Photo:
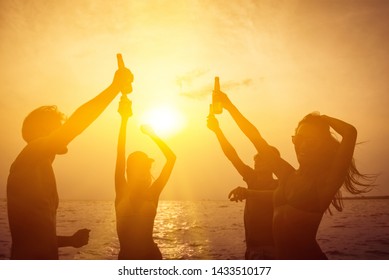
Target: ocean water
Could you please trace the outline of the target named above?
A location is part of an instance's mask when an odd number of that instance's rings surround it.
[[[243,212],[244,203],[232,203],[228,201],[160,201],[158,212],[155,223],[154,238],[160,248],[164,258],[178,260],[185,259],[229,260],[244,259],[245,244],[244,239]],[[365,199],[363,200],[346,200],[343,212],[335,212],[334,215],[325,214],[317,235],[318,242],[329,259],[370,260],[389,260],[389,199]],[[116,233],[114,205],[112,201],[60,201],[60,205],[57,215],[57,235],[69,235],[81,228],[87,228],[91,229],[89,244],[81,248],[60,248],[60,259],[100,259],[105,260],[116,259],[119,248]],[[0,200],[0,259],[9,259],[11,240],[8,225],[5,200]]]

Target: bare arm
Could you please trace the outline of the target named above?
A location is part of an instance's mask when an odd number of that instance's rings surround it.
[[[176,161],[176,156],[166,143],[155,134],[151,127],[144,125],[141,128],[142,132],[149,136],[157,145],[160,149],[166,158],[166,162],[159,176],[153,183],[151,187],[152,196],[156,197],[157,199],[165,186],[170,176]]]
[[[248,138],[253,144],[258,152],[265,150],[269,145],[262,137],[258,130],[252,123],[247,120],[237,108],[230,100],[226,94],[220,92],[220,98],[222,102],[224,108],[229,112],[236,123],[241,130]]]
[[[131,84],[133,80],[133,76],[130,70],[122,67],[116,71],[113,81],[110,86],[98,95],[78,108],[69,118],[60,129],[53,133],[52,138],[54,142],[62,147],[66,146],[69,143],[77,136],[81,133],[101,114],[120,91],[130,93],[132,90]]]
[[[274,199],[273,198],[273,190],[254,190],[238,186],[229,193],[228,198],[232,201],[238,202],[248,198],[260,198],[270,200]]]
[[[210,113],[207,120],[207,126],[210,130],[214,132],[216,136],[224,154],[230,161],[241,176],[245,178],[249,176],[249,175],[253,170],[241,160],[233,146],[230,143],[225,136],[220,127],[219,124],[218,120],[216,118],[213,113]]]
[[[342,139],[336,153],[335,157],[331,166],[328,173],[326,181],[326,187],[322,191],[327,193],[325,197],[332,198],[333,196],[343,184],[345,176],[346,176],[352,160],[357,137],[357,131],[355,127],[345,122],[338,119],[323,115],[322,118],[326,120],[330,126],[339,134],[342,136]]]
[[[131,102],[126,95],[122,95],[118,111],[121,116],[121,123],[118,140],[117,153],[116,165],[115,172],[115,186],[116,194],[120,194],[120,193],[126,184],[125,173],[125,154],[126,132],[128,119],[131,115]]]
[[[222,103],[224,108],[229,112],[236,123],[241,130],[248,138],[252,142],[256,149],[258,153],[262,154],[262,156],[266,158],[273,167],[273,171],[276,176],[280,179],[286,176],[295,170],[291,165],[280,157],[278,151],[276,152],[275,148],[269,145],[262,137],[258,130],[252,123],[248,121],[231,101],[225,93],[220,92],[220,99]]]

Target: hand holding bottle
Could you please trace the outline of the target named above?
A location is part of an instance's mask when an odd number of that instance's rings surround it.
[[[220,129],[219,124],[219,123],[213,112],[213,106],[214,105],[210,104],[210,108],[208,117],[207,118],[207,126],[210,130],[215,132]]]
[[[132,73],[129,69],[125,67],[123,59],[121,55],[122,54],[117,54],[118,68],[118,69],[115,74],[112,84],[117,90],[122,92],[122,94],[128,94],[132,92],[132,83],[134,79],[134,77]]]
[[[233,104],[229,98],[224,92],[220,91],[218,93],[218,99],[221,104],[221,106],[227,110],[229,110]]]

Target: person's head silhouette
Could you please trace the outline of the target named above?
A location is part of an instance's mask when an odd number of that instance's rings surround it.
[[[132,186],[139,188],[144,189],[150,186],[152,180],[151,169],[152,164],[154,160],[148,157],[147,154],[141,151],[135,151],[128,156],[127,161],[127,178],[133,182]]]
[[[28,143],[38,138],[42,137],[47,136],[57,129],[62,126],[62,125],[65,120],[64,114],[59,111],[56,106],[42,106],[32,111],[24,120],[22,128],[22,135],[24,140]]]
[[[294,145],[297,158],[301,167],[312,166],[322,166],[330,163],[340,143],[332,136],[328,122],[323,119],[318,113],[312,113],[307,115],[299,122],[294,135],[292,137],[292,141]]]

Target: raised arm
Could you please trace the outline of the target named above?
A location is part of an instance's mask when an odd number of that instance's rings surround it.
[[[116,165],[115,172],[115,189],[117,194],[121,192],[126,185],[125,172],[125,154],[126,134],[127,124],[128,120],[131,115],[131,102],[126,95],[123,95],[120,101],[118,111],[121,116],[121,123],[118,140],[117,153]]]
[[[119,92],[130,93],[132,90],[133,75],[129,69],[122,67],[116,71],[113,81],[110,86],[98,95],[78,108],[69,118],[60,129],[59,129],[52,135],[53,139],[58,145],[65,146],[86,129],[106,108]]]
[[[211,111],[207,119],[207,126],[210,130],[214,132],[216,136],[224,154],[229,160],[242,177],[247,178],[253,170],[241,160],[234,148],[227,139],[221,129],[218,121],[214,114]]]
[[[157,145],[160,149],[166,158],[166,162],[160,174],[156,180],[152,183],[151,189],[152,195],[157,199],[165,186],[170,176],[176,161],[176,156],[166,143],[157,136],[151,127],[146,125],[142,125],[141,130],[144,134],[148,135]]]
[[[344,179],[347,174],[352,161],[355,146],[357,137],[357,131],[355,127],[341,120],[324,115],[320,116],[325,120],[326,120],[330,127],[332,127],[338,134],[342,136],[342,139],[338,148],[334,159],[332,165],[329,170],[326,181],[326,187],[323,191],[329,192],[328,195],[330,198],[343,185]]]
[[[252,142],[258,153],[259,153],[272,165],[273,169],[273,173],[280,179],[286,176],[295,170],[290,164],[281,158],[277,150],[273,147],[268,144],[262,137],[258,130],[251,122],[247,120],[237,108],[230,100],[226,94],[222,92],[219,92],[221,101],[225,109],[229,112],[236,123],[241,130],[248,138]]]
[[[269,145],[267,143],[262,137],[257,128],[249,121],[248,121],[231,101],[225,93],[220,92],[220,99],[222,103],[224,108],[229,112],[236,123],[241,130],[248,138],[253,144],[258,152],[263,151],[267,149]]]

